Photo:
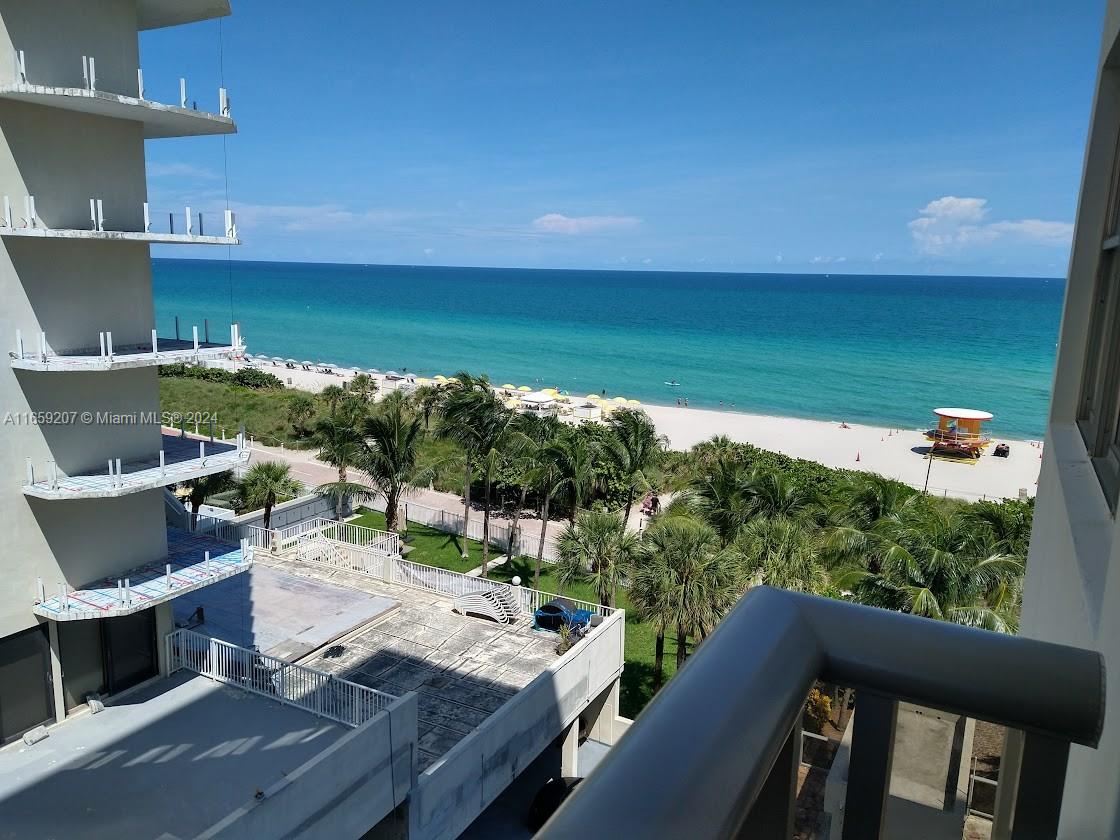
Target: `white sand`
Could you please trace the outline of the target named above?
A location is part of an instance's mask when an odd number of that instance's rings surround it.
[[[840,421],[831,422],[748,414],[739,412],[654,405],[642,405],[660,432],[668,438],[672,448],[684,450],[717,434],[827,466],[875,472],[922,489],[929,468],[929,492],[967,499],[1018,497],[1021,490],[1034,497],[1040,466],[1041,444],[1024,441],[995,439],[1010,444],[1010,457],[1005,459],[986,454],[973,464],[935,460],[931,463],[914,449],[929,446],[922,432],[851,424],[849,429],[840,428]],[[289,369],[263,362],[255,365],[281,378],[289,386],[317,393],[329,385],[344,385],[359,371],[336,368],[334,374]],[[373,376],[382,389],[385,384],[382,376]]]

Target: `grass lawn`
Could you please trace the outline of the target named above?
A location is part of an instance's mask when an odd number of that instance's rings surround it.
[[[407,543],[412,549],[405,554],[405,560],[463,573],[482,565],[482,543],[467,539],[469,559],[465,560],[461,557],[463,537],[446,533],[425,525],[409,522],[407,532]],[[380,530],[387,530],[385,514],[363,507],[358,510],[358,517],[349,521],[350,523]],[[501,553],[491,549],[491,559]]]
[[[313,396],[293,389],[275,390],[256,390],[224,383],[173,377],[159,377],[161,411],[178,413],[188,417],[197,413],[215,415],[217,429],[225,428],[227,437],[237,435],[239,424],[244,423],[248,434],[265,444],[276,445],[282,441],[288,447],[308,445],[296,438],[287,417],[288,404],[295,396]],[[188,424],[188,430],[193,431],[193,424]]]
[[[633,719],[652,698],[656,633],[649,624],[638,620],[629,608],[625,589],[619,589],[618,606],[627,610],[625,634],[625,667],[621,679],[620,713]],[[569,595],[574,598],[598,602],[594,589],[586,584],[574,584],[562,594],[552,564],[543,563],[539,589],[547,592]],[[487,576],[492,579],[508,581],[515,575],[520,576],[524,586],[532,586],[535,559],[521,557],[494,569]],[[664,677],[666,681],[675,671],[676,643],[675,634],[667,634],[665,642]]]

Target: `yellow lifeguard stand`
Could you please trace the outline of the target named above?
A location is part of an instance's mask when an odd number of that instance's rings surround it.
[[[934,413],[938,418],[937,426],[927,431],[926,436],[933,443],[929,453],[930,457],[943,457],[954,460],[966,459],[973,460],[978,459],[991,441],[991,437],[983,428],[984,423],[993,419],[991,412],[964,408],[935,408]]]

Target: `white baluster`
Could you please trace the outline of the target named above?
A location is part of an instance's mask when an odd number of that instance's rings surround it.
[[[187,108],[187,91],[185,78],[180,78],[180,105],[183,109]]]
[[[10,229],[13,227],[13,221],[10,197],[6,194],[3,198],[3,207],[4,211],[3,220],[4,227]]]
[[[33,228],[37,228],[37,213],[35,196],[30,194],[27,198],[28,203],[29,221],[29,226]]]
[[[110,331],[105,332],[106,340],[107,354],[110,361],[112,361],[114,353],[113,348],[112,332]]]
[[[191,211],[191,209],[188,205],[185,209],[186,231],[187,235],[193,235],[193,221]]]
[[[149,202],[143,202],[144,233],[149,233],[151,228],[150,209]]]
[[[141,101],[145,99],[145,91],[143,70],[139,67],[137,70],[137,79],[138,97]]]
[[[199,349],[199,336],[197,324],[196,326],[192,326],[193,344],[196,353]]]
[[[153,354],[158,354],[158,345],[157,330],[152,328],[151,332],[152,346],[152,350]]]
[[[24,347],[21,330],[17,329],[16,332],[16,350],[17,358],[22,359],[24,358]]]

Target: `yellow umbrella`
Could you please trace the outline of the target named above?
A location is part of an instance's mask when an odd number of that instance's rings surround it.
[[[508,383],[501,386],[503,390],[511,391],[516,390],[516,386]]]
[[[608,402],[603,402],[598,405],[604,415],[612,413],[615,410],[616,406]]]
[[[434,376],[434,381],[443,383],[448,381],[447,377],[441,374]]]
[[[596,400],[596,401],[600,399],[600,396],[597,394],[589,394],[584,398],[587,400]]]
[[[542,389],[542,393],[544,393],[553,396],[557,396],[559,392],[554,388],[546,388]]]
[[[632,399],[627,400],[627,405],[632,406],[641,406],[640,400]]]
[[[416,380],[416,384],[420,386],[425,386],[430,384],[433,381],[424,377],[418,377]]]
[[[531,392],[533,389],[529,386],[523,385],[516,388],[520,392]]]
[[[618,396],[613,399],[613,402],[620,405],[625,405],[627,402],[627,398],[620,396]]]

